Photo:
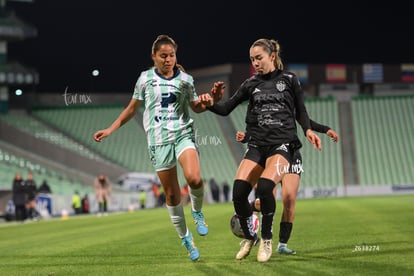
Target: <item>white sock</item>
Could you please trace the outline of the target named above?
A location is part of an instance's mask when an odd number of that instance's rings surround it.
[[[176,206],[166,206],[170,216],[171,221],[177,232],[180,238],[182,238],[188,234],[188,230],[186,224],[183,207],[181,203],[180,203]]]
[[[201,187],[197,189],[191,189],[193,188],[189,187],[189,193],[191,200],[192,206],[192,210],[197,212],[200,211],[201,211],[203,203],[204,197],[204,186]]]

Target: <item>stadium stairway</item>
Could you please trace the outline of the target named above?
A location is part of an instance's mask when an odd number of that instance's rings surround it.
[[[66,175],[75,179],[79,179],[84,183],[93,183],[94,177],[101,172],[105,172],[111,180],[126,172],[126,169],[118,165],[103,160],[86,157],[77,152],[40,138],[21,129],[7,122],[0,117],[0,139],[3,143],[4,148],[11,153],[40,164],[46,167],[60,171],[64,171]]]
[[[24,180],[28,171],[33,172],[33,176],[38,188],[45,179],[50,187],[53,193],[64,195],[72,195],[76,191],[82,194],[92,193],[93,189],[91,185],[84,185],[80,179],[67,176],[61,171],[53,170],[47,167],[41,165],[32,159],[27,159],[30,157],[21,157],[27,153],[22,154],[22,150],[12,150],[13,146],[0,141],[0,190],[12,190],[12,183],[16,173],[20,173]],[[8,150],[6,148],[18,153],[20,155],[15,155]]]
[[[110,125],[113,121],[122,112],[123,107],[119,105],[100,105],[98,106],[87,106],[64,108],[60,107],[54,108],[40,108],[33,111],[33,115],[79,142],[98,154],[110,162],[118,165],[129,171],[149,172],[153,172],[153,168],[147,156],[146,137],[143,129],[136,120],[132,120],[123,126],[122,129],[112,134],[110,138],[105,140],[101,143],[96,143],[91,137],[96,130],[105,128]]]
[[[131,120],[120,130],[111,135],[110,139],[105,140],[101,143],[97,143],[93,141],[91,136],[95,130],[107,127],[122,111],[123,107],[119,105],[113,106],[95,106],[63,108],[55,108],[37,109],[32,112],[36,117],[44,121],[64,133],[70,134],[78,141],[92,150],[98,153],[105,158],[131,171],[144,172],[153,172],[153,168],[148,158],[146,142],[146,135],[142,126],[142,108],[138,113],[135,120]],[[224,133],[218,121],[217,115],[207,112],[197,114],[190,111],[194,122],[196,138],[200,153],[202,177],[206,180],[213,177],[220,183],[225,182],[232,183],[237,165],[234,155],[235,151],[230,148],[228,144],[228,135]],[[181,170],[178,170],[178,175],[181,183],[185,183]],[[233,133],[229,139],[234,139]]]

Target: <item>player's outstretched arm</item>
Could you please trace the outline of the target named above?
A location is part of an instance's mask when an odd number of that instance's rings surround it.
[[[136,113],[140,106],[142,101],[134,99],[131,99],[130,103],[129,104],[121,113],[116,120],[112,123],[110,127],[107,128],[102,130],[98,130],[98,131],[94,133],[93,137],[96,142],[101,142],[104,138],[108,137],[111,133],[115,131],[131,119]]]

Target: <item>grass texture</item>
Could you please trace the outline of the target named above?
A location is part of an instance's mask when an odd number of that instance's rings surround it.
[[[234,236],[230,231],[229,222],[234,210],[231,203],[206,204],[203,209],[209,228],[209,234],[203,238],[197,235],[191,216],[190,207],[186,205],[185,210],[188,227],[193,232],[195,243],[200,251],[200,259],[196,263],[190,260],[171,223],[166,208],[139,210],[134,212],[114,214],[104,217],[93,215],[72,216],[67,219],[57,218],[27,223],[8,222],[0,224],[0,275],[164,275],[298,275],[414,275],[414,195],[399,195],[395,196],[384,196],[312,199],[301,199],[296,202],[296,217],[289,246],[297,251],[297,255],[292,256],[276,254],[275,249],[277,245],[281,207],[281,202],[277,201],[277,212],[274,225],[274,253],[268,263],[258,263],[256,257],[258,246],[252,249],[250,256],[240,261],[235,259],[241,239]]]

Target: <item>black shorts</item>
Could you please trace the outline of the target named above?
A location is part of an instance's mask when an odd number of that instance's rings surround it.
[[[258,164],[262,167],[265,168],[267,158],[276,154],[279,154],[286,158],[289,163],[289,173],[297,174],[300,175],[303,171],[301,154],[299,148],[291,147],[288,143],[280,145],[260,146],[253,144],[248,143],[248,148],[245,153],[244,158],[252,161]]]

